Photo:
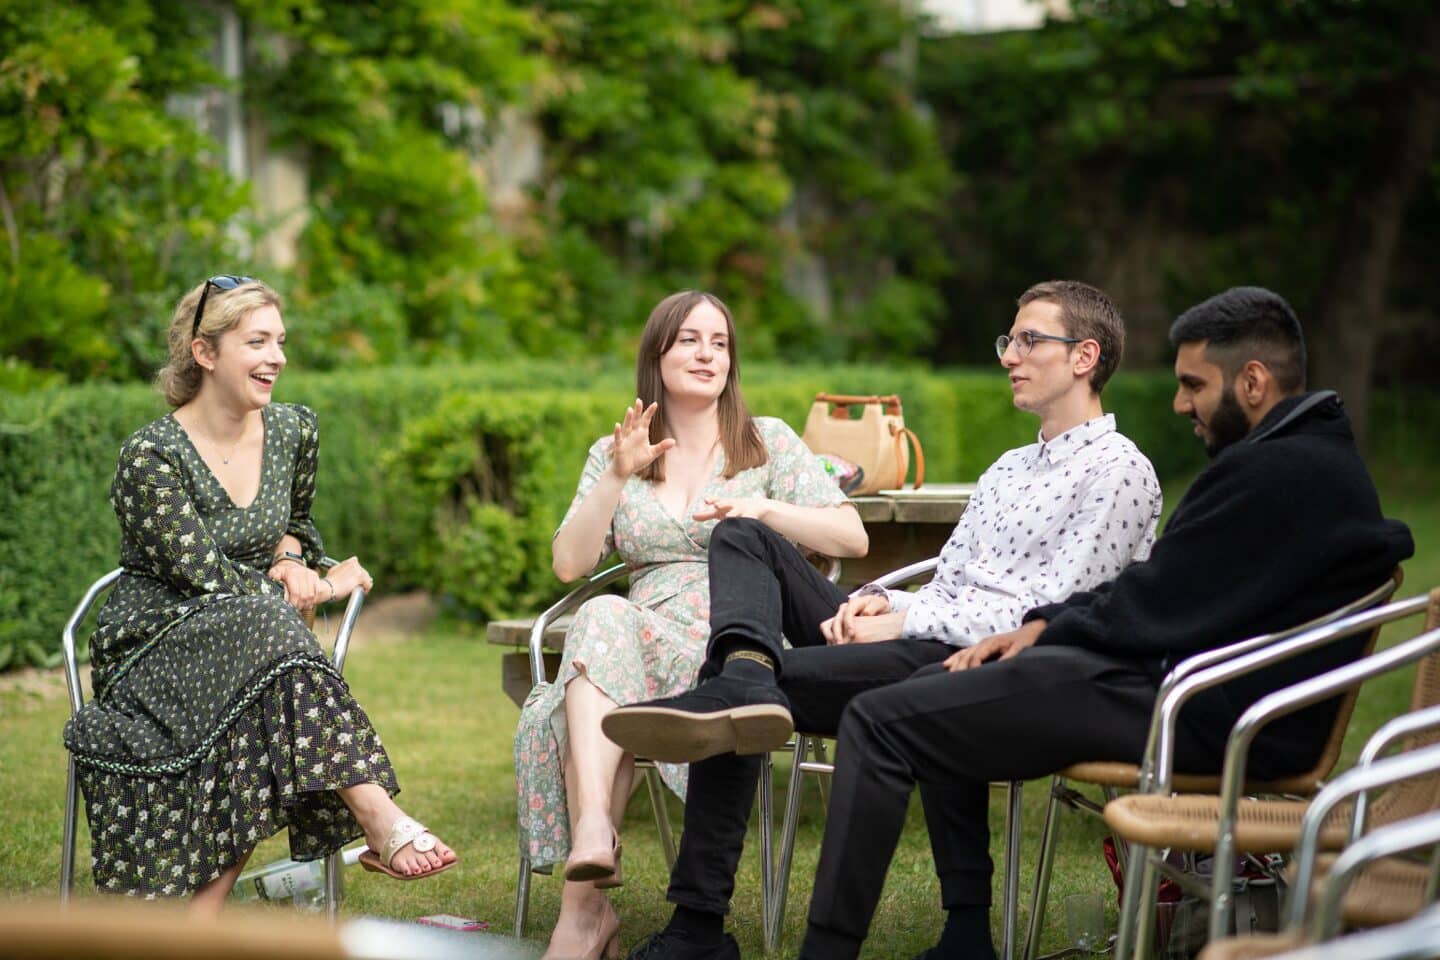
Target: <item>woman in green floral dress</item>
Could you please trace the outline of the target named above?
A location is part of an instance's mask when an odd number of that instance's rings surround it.
[[[581,606],[567,634],[558,678],[535,687],[522,710],[515,750],[521,841],[534,866],[565,861],[561,909],[546,958],[610,957],[617,945],[618,919],[603,890],[619,883],[619,824],[633,773],[633,759],[602,735],[600,720],[614,706],[681,692],[693,685],[708,639],[709,596],[707,547],[714,524],[723,517],[755,517],[803,546],[831,556],[862,556],[868,543],[857,513],[794,432],[781,420],[750,416],[741,397],[733,324],[725,304],[705,293],[686,291],[669,296],[653,310],[640,341],[636,399],[615,429],[592,446],[573,502],[553,542],[553,569],[562,580],[577,580],[616,550],[631,571],[629,597],[598,596]],[[662,764],[664,782],[683,797],[685,767]]]
[[[317,860],[363,834],[371,850],[361,862],[402,879],[430,875],[456,862],[454,852],[395,806],[396,777],[378,736],[301,617],[301,611],[372,586],[370,577],[353,556],[320,576],[311,569],[324,554],[311,514],[318,455],[316,417],[305,407],[270,402],[274,384],[285,366],[283,325],[275,292],[248,277],[215,277],[185,295],[171,320],[168,362],[157,382],[174,411],[139,429],[123,445],[110,496],[122,529],[122,575],[101,611],[91,647],[95,696],[66,726],[65,743],[77,762],[91,832],[94,879],[101,890],[151,898],[192,895],[196,911],[218,911],[256,844],[287,826],[294,859]]]

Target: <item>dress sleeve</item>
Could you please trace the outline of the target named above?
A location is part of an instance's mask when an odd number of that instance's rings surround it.
[[[194,507],[181,479],[181,470],[168,451],[149,440],[137,440],[127,444],[121,455],[111,499],[123,532],[145,558],[149,572],[188,597],[205,594],[249,595],[283,592],[283,588],[261,572],[230,561],[215,542]]]
[[[293,408],[299,415],[299,443],[291,485],[290,517],[287,526],[286,533],[297,538],[302,546],[302,553],[308,566],[315,567],[325,553],[324,543],[310,515],[315,493],[318,464],[318,428],[315,414],[307,408],[298,406]]]
[[[756,418],[756,424],[764,441],[770,460],[766,494],[769,498],[807,507],[839,506],[849,502],[835,480],[825,470],[821,463],[788,424],[776,418]]]
[[[589,450],[576,493],[556,533],[568,522],[592,490],[605,470],[609,469],[611,460],[612,437],[602,437],[593,443]],[[607,531],[602,551],[596,559],[596,564],[616,550],[613,522]]]

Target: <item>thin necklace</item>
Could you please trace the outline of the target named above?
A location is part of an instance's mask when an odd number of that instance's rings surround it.
[[[242,429],[242,436],[231,445],[229,455],[225,455],[223,450],[217,441],[205,431],[201,431],[201,435],[214,450],[221,455],[223,465],[229,465],[239,445],[244,440],[244,432]]]

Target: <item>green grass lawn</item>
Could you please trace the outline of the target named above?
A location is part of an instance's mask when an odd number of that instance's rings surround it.
[[[436,626],[404,643],[354,649],[346,674],[385,740],[403,785],[401,804],[430,825],[460,852],[464,862],[439,878],[404,884],[354,869],[347,871],[346,912],[405,919],[441,911],[482,918],[508,933],[514,906],[517,855],[510,739],[519,712],[500,690],[500,650],[486,644],[476,628]],[[0,685],[0,865],[0,898],[52,898],[57,888],[65,764],[59,733],[69,709],[58,673]],[[907,959],[933,943],[942,921],[924,824],[916,801],[867,944],[866,957]],[[624,824],[626,886],[615,893],[625,949],[667,920],[666,874],[648,802],[642,791],[635,796]],[[1399,466],[1379,472],[1387,513],[1411,523],[1420,552],[1408,565],[1404,596],[1440,584],[1440,507],[1433,497],[1433,474]],[[1061,902],[1071,892],[1104,891],[1114,931],[1114,889],[1099,853],[1103,830],[1094,820],[1071,815],[1065,818],[1042,948],[1047,951],[1065,945]],[[801,934],[824,820],[818,793],[807,785],[782,952],[792,954]],[[1363,691],[1347,746],[1347,764],[1368,732],[1408,704],[1410,674],[1374,682]],[[752,844],[742,861],[731,925],[747,957],[761,955],[758,852]],[[1026,784],[1023,891],[1028,891],[1048,783]],[[559,882],[539,875],[533,883],[529,936],[543,940],[558,911]],[[994,857],[1002,863],[1003,794],[995,792],[993,806]],[[264,863],[287,854],[283,837],[262,844],[253,862]],[[79,889],[89,894],[88,852],[82,831]],[[776,768],[777,811],[789,770],[782,760]],[[670,813],[678,829],[681,806],[671,798]],[[1404,635],[1397,629],[1381,642],[1393,642]],[[1167,502],[1178,500],[1179,488],[1167,491]]]

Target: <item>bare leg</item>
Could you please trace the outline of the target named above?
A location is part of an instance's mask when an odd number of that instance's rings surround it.
[[[394,802],[384,788],[375,783],[364,783],[338,790],[338,794],[357,819],[364,832],[367,845],[379,855],[383,855],[384,847],[392,826],[404,813]],[[396,872],[408,875],[418,875],[430,872],[456,859],[453,850],[438,840],[434,850],[422,853],[414,850],[412,845],[403,846],[390,865]]]
[[[210,918],[218,916],[243,869],[253,852],[254,847],[243,854],[235,864],[221,873],[217,878],[200,887],[192,896],[190,903],[191,916]]]
[[[565,701],[568,735],[566,782],[572,828],[572,850],[588,850],[608,847],[614,831],[611,812],[617,777],[625,752],[605,736],[601,729],[601,719],[617,705],[593,684],[582,671],[566,686]]]
[[[571,827],[572,850],[609,844],[628,798],[634,770],[633,759],[605,737],[600,728],[600,719],[616,705],[581,673],[567,684],[565,704],[568,732],[564,776]],[[605,927],[614,923],[613,910],[604,891],[589,881],[565,882],[562,893],[560,914],[550,940],[547,956],[580,956],[600,941]]]

